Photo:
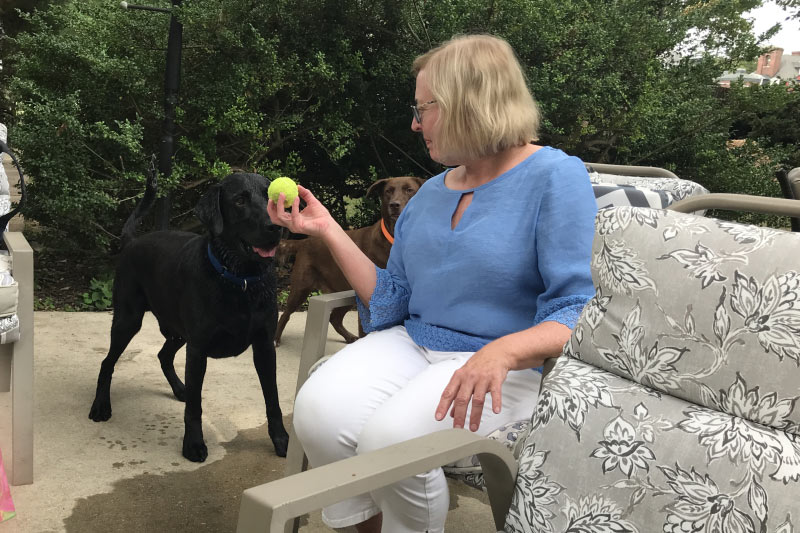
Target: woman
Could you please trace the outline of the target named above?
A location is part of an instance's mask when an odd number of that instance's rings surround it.
[[[300,196],[307,204],[301,212],[297,198],[288,212],[283,209],[283,198],[267,207],[272,220],[294,231],[323,238],[357,295],[365,330],[373,332],[340,351],[309,378],[296,397],[293,425],[313,467],[450,427],[464,427],[487,434],[506,423],[531,416],[541,375],[533,370],[560,353],[583,306],[594,293],[589,268],[596,205],[587,173],[581,161],[556,149],[534,145],[540,116],[513,51],[506,41],[488,35],[458,36],[416,59],[412,68],[417,80],[411,129],[422,134],[432,159],[450,168],[427,182],[408,203],[396,224],[395,240],[386,270],[376,268],[307,189],[300,187]],[[359,532],[382,531],[443,531],[449,503],[448,485],[440,468],[391,486],[323,509],[323,521],[335,528],[355,525]]]

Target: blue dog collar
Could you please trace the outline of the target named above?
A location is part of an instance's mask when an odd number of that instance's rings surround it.
[[[239,277],[230,272],[225,266],[220,263],[218,259],[214,256],[209,242],[207,249],[207,254],[210,261],[215,270],[225,279],[240,287],[243,291],[247,290],[248,283],[256,282],[261,280],[262,276]]]

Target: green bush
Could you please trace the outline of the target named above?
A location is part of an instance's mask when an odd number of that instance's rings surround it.
[[[82,294],[84,308],[91,310],[102,311],[111,309],[112,305],[112,297],[113,279],[108,279],[100,280],[93,278],[90,282],[89,291]]]
[[[487,32],[505,36],[516,50],[544,114],[541,142],[559,147],[587,161],[662,166],[717,190],[752,185],[747,174],[758,173],[757,183],[768,183],[758,167],[760,156],[745,151],[732,158],[725,144],[737,121],[749,116],[761,122],[749,130],[775,165],[797,162],[797,132],[757,114],[767,106],[769,117],[776,118],[791,104],[795,118],[798,106],[773,93],[720,92],[713,80],[724,70],[756,57],[760,51],[742,14],[762,1],[704,2],[630,0],[615,2],[520,0],[465,0],[398,2],[394,0],[276,0],[268,3],[239,0],[192,0],[175,11],[184,28],[181,82],[176,116],[177,138],[172,175],[159,180],[160,193],[172,195],[174,227],[192,223],[192,207],[206,187],[237,167],[273,176],[287,175],[313,190],[341,222],[364,226],[378,218],[374,202],[351,204],[349,216],[344,198],[359,199],[374,179],[402,174],[427,177],[443,170],[428,159],[423,142],[409,129],[414,82],[408,70],[414,57],[456,33]],[[163,121],[163,84],[168,18],[162,14],[118,9],[117,3],[104,0],[61,0],[25,17],[25,31],[3,42],[0,97],[14,114],[4,119],[31,181],[25,216],[52,229],[48,234],[61,244],[105,251],[113,248],[122,225],[142,193],[149,156],[159,150]],[[170,7],[167,0],[156,0],[151,4]]]

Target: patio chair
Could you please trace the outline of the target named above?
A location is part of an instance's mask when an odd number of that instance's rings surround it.
[[[800,167],[788,170],[783,168],[778,170],[777,177],[779,183],[784,197],[788,199],[800,200]],[[791,229],[795,232],[800,232],[800,218],[793,217],[791,220]]]
[[[800,205],[791,200],[708,194],[675,203],[673,211],[625,206],[599,210],[592,256],[592,275],[598,292],[584,310],[562,354],[546,374],[518,462],[506,446],[461,429],[444,431],[301,473],[244,491],[237,532],[289,530],[296,516],[476,453],[481,460],[496,528],[508,531],[742,531],[795,531],[800,521],[800,408],[800,266],[800,234],[739,224],[682,213],[699,209],[750,209],[799,216]]]
[[[631,205],[639,207],[666,207],[675,201],[690,196],[709,193],[705,188],[696,183],[678,178],[675,174],[663,168],[653,167],[615,165],[591,163],[586,165],[600,209],[613,205]],[[297,393],[312,369],[326,361],[325,350],[330,313],[336,308],[355,305],[355,295],[352,290],[312,297],[309,302],[296,387]],[[478,458],[474,456],[467,456],[448,465],[444,470],[449,477],[458,479],[478,489],[484,489],[484,480]],[[494,431],[489,437],[502,442],[518,456],[520,439],[530,426],[530,420],[520,420]],[[289,476],[307,469],[307,460],[298,440],[290,428],[290,441],[285,472]]]
[[[679,200],[708,193],[707,189],[694,182],[682,179],[666,169],[656,167],[634,166],[587,163],[586,167],[589,172],[599,209],[613,205],[630,205],[638,207],[664,208]],[[325,353],[329,316],[335,308],[355,306],[355,291],[344,291],[311,297],[309,303],[296,388],[297,393],[311,371],[326,360]],[[449,477],[458,479],[478,489],[483,489],[483,478],[480,465],[476,457],[466,457],[446,467],[445,472]],[[521,420],[497,429],[489,438],[504,442],[506,446],[513,450],[530,425],[530,420]],[[307,460],[298,440],[290,428],[290,441],[285,472],[287,476],[306,470]],[[705,214],[701,208],[697,213]]]
[[[8,180],[0,159],[0,224],[5,250],[0,250],[0,392],[11,392],[12,413],[11,420],[12,445],[11,462],[11,485],[29,484],[33,482],[33,279],[33,250],[20,231],[5,231],[7,221],[18,211],[20,204],[12,210]],[[24,180],[17,161],[8,151],[20,174],[21,189],[24,198]],[[5,145],[7,129],[0,123],[0,141]]]

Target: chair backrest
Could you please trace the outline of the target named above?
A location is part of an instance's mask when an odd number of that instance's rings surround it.
[[[707,189],[698,183],[680,178],[670,171],[662,168],[656,167],[585,163],[594,189],[599,208],[626,205],[638,207],[666,208],[671,204],[689,197],[709,193]],[[704,211],[695,214],[704,214]]]
[[[784,169],[779,169],[777,173],[777,178],[783,194],[785,198],[792,199],[800,201],[800,167],[788,170]],[[791,220],[791,225],[792,231],[800,232],[800,218],[792,217]]]
[[[507,521],[506,531],[559,531],[591,525],[598,531],[797,531],[800,521],[800,300],[800,234],[737,224],[680,213],[642,208],[616,207],[598,212],[591,270],[598,294],[585,308],[563,355],[545,378],[529,435],[522,452],[515,496]]]

